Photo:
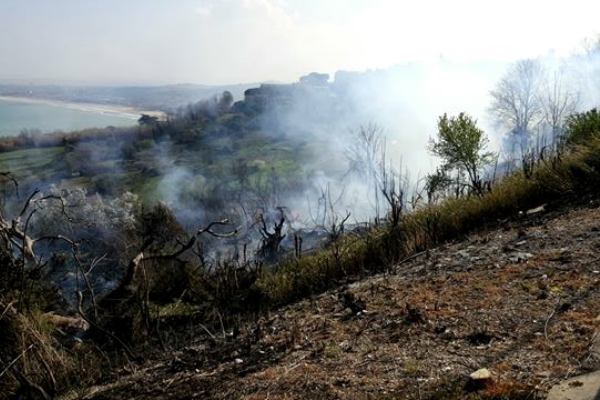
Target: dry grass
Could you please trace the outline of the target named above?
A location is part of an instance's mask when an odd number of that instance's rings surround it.
[[[347,235],[338,243],[339,255],[326,249],[304,258],[285,261],[275,270],[267,272],[256,284],[264,292],[269,306],[281,305],[333,287],[347,279],[383,271],[392,265],[414,254],[449,240],[454,240],[476,230],[496,226],[499,220],[515,218],[522,212],[545,203],[562,202],[597,193],[600,188],[600,139],[595,139],[586,145],[571,149],[568,153],[538,163],[530,177],[518,172],[504,179],[493,187],[492,191],[481,197],[476,196],[448,199],[436,205],[424,207],[404,216],[397,227],[387,226],[376,228],[361,236]]]
[[[600,208],[582,208],[576,210],[545,213],[468,236],[465,240],[446,244],[396,267],[392,273],[380,274],[276,310],[252,323],[240,327],[240,336],[216,352],[204,343],[189,345],[147,365],[145,373],[120,379],[115,385],[101,388],[90,398],[99,399],[155,398],[163,400],[189,397],[223,399],[459,399],[486,400],[543,398],[545,391],[557,381],[599,367],[600,359],[590,356],[590,340],[600,324],[596,318],[600,305],[600,276],[596,271],[597,250],[600,246]],[[491,371],[494,381],[477,391],[470,392],[465,388],[469,374],[483,366]],[[348,292],[365,301],[367,313],[355,314],[345,307],[340,295]],[[513,261],[512,255],[519,251],[531,253],[527,261]],[[423,318],[416,322],[409,312],[410,307],[419,311]]]
[[[89,344],[73,341],[71,337],[59,332],[51,319],[48,315],[37,312],[25,313],[18,312],[11,306],[1,308],[6,311],[0,320],[0,330],[3,334],[0,338],[0,352],[2,364],[4,369],[0,381],[0,393],[8,397],[12,393],[19,393],[27,398],[43,398],[43,393],[52,396],[74,386],[85,385],[97,380],[102,376],[102,371],[99,367],[105,364],[100,352]]]

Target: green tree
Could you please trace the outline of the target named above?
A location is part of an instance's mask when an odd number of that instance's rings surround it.
[[[566,121],[565,136],[567,143],[572,144],[582,144],[595,138],[596,137],[600,137],[600,113],[596,108],[588,111],[574,114],[569,116]]]
[[[429,149],[432,154],[443,159],[442,170],[448,172],[455,171],[459,177],[466,173],[468,180],[462,183],[469,187],[471,191],[483,195],[483,183],[481,177],[481,169],[492,161],[493,153],[486,151],[488,140],[484,132],[476,126],[476,121],[463,112],[456,117],[449,117],[445,114],[438,119],[438,138],[431,140]]]

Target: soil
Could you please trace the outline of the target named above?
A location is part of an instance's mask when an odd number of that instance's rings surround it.
[[[117,382],[88,389],[83,398],[96,400],[107,399],[362,399],[543,398],[551,387],[569,377],[600,369],[600,359],[593,349],[594,335],[600,324],[600,209],[592,204],[578,209],[543,211],[501,224],[495,229],[478,233],[420,254],[398,265],[389,273],[367,278],[272,312],[255,322],[246,324],[235,337],[214,341],[203,336],[181,348],[155,357],[133,371],[122,371]],[[490,371],[492,378],[474,385],[469,375],[483,367]]]

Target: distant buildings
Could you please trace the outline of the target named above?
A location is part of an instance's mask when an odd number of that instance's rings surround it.
[[[289,106],[296,103],[300,100],[309,98],[315,95],[320,97],[331,95],[330,91],[329,74],[314,73],[301,77],[298,83],[288,84],[261,84],[260,87],[248,89],[244,92],[244,100],[237,102],[234,106],[234,112],[253,113],[259,113],[268,109]]]

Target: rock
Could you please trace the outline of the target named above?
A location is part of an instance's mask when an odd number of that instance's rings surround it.
[[[592,337],[590,348],[590,354],[600,360],[600,330],[596,330],[596,331]],[[596,318],[596,321],[600,321],[600,316]]]
[[[344,340],[338,345],[341,350],[345,352],[349,352],[352,348],[352,347],[351,343],[347,340]]]
[[[552,387],[547,396],[547,400],[563,400],[567,399],[574,400],[593,400],[598,399],[598,395],[600,392],[600,371],[596,371],[588,374],[575,377],[564,381]]]
[[[513,262],[514,263],[518,263],[526,261],[533,257],[534,257],[534,255],[530,253],[524,252],[517,252],[515,253],[509,257],[509,261]]]
[[[469,375],[470,379],[476,381],[487,380],[491,379],[491,373],[488,369],[484,368],[482,368]]]
[[[531,209],[526,212],[526,215],[531,215],[540,213],[545,211],[545,205],[541,205],[541,206]]]
[[[474,372],[469,375],[469,379],[466,385],[465,389],[471,392],[478,391],[484,389],[488,384],[492,382],[492,378],[491,373],[487,368],[482,368]]]
[[[457,252],[456,255],[463,258],[470,258],[470,255],[468,251],[464,250],[461,250]]]
[[[238,365],[243,363],[245,361],[241,360],[243,359],[237,358],[234,360],[235,364],[239,364]]]

